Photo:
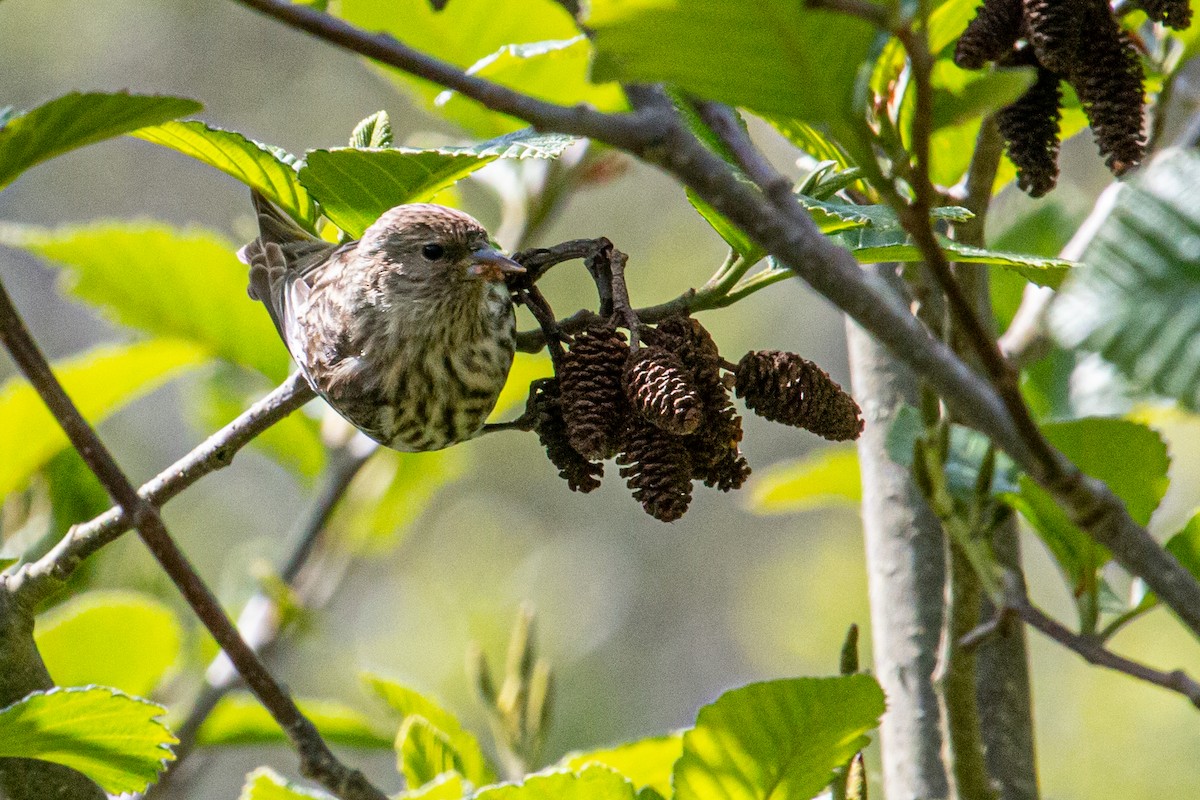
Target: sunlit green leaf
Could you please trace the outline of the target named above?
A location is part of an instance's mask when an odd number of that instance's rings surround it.
[[[586,104],[602,111],[613,112],[627,110],[628,104],[623,93],[616,83],[592,84],[588,78],[592,52],[590,40],[582,36],[570,39],[506,45],[472,65],[467,73],[517,90],[542,100],[562,105]],[[479,135],[497,136],[524,128],[528,123],[489,110],[458,93],[446,91],[436,97],[435,106],[439,112]]]
[[[773,115],[764,115],[764,119],[791,143],[808,154],[817,161],[834,161],[840,169],[848,169],[855,166],[853,161],[838,144],[811,125],[801,120]]]
[[[399,768],[409,786],[420,787],[445,775],[463,773],[462,759],[446,734],[429,723],[425,718],[413,715],[406,717],[399,730],[395,744]]]
[[[597,50],[592,76],[600,80],[673,84],[692,94],[763,113],[798,118],[810,123],[830,123],[839,128],[853,112],[853,89],[860,65],[865,61],[874,38],[873,26],[863,20],[784,0],[593,0],[588,21]]]
[[[386,111],[382,110],[363,119],[355,128],[350,138],[349,146],[356,149],[377,148],[387,148],[393,146],[393,134],[389,116]]]
[[[75,597],[38,618],[35,637],[38,648],[53,679],[60,685],[98,684],[113,687],[133,695],[150,695],[179,656],[183,631],[173,612],[154,597],[133,592],[110,590],[89,592]]]
[[[333,796],[319,790],[295,785],[268,767],[260,767],[247,775],[239,800],[333,800]]]
[[[264,309],[246,296],[247,271],[234,254],[235,246],[215,233],[199,228],[179,229],[155,222],[100,221],[81,226],[47,229],[12,225],[0,226],[0,243],[24,249],[63,269],[69,291],[78,298],[100,308],[115,321],[151,334],[190,341],[231,362],[258,370],[273,381],[281,382],[288,373],[289,356]]]
[[[1057,287],[1073,264],[1067,260],[1002,252],[968,246],[939,235],[938,240],[943,251],[951,261],[998,265],[1014,271],[1037,285]],[[923,259],[920,251],[903,230],[869,228],[865,227],[837,233],[837,240],[851,251],[861,263],[903,262],[919,261]]]
[[[1164,151],[1130,181],[1108,191],[1108,213],[1082,258],[1084,265],[1065,286],[1051,309],[1051,327],[1064,345],[1097,351],[1137,388],[1173,398],[1190,408],[1200,407],[1200,156],[1192,151]]]
[[[306,189],[300,184],[294,167],[295,157],[249,139],[240,133],[214,128],[196,120],[182,121],[171,120],[158,125],[142,128],[131,134],[136,137],[174,150],[211,166],[255,189],[275,203],[310,231],[315,231],[316,209]]]
[[[605,749],[567,754],[562,760],[563,765],[576,772],[582,771],[589,765],[598,764],[617,771],[639,789],[650,787],[663,796],[671,796],[671,777],[675,762],[682,753],[682,733],[673,733],[629,742]]]
[[[458,800],[468,795],[468,788],[460,774],[453,772],[447,772],[421,786],[407,790],[397,796],[397,800]]]
[[[224,696],[197,733],[197,743],[203,745],[236,745],[282,743],[287,741],[278,724],[252,695],[246,692],[235,692]],[[362,713],[338,701],[310,699],[297,699],[298,708],[315,724],[326,741],[347,746],[371,749],[391,749],[393,742],[392,737],[372,724]]]
[[[495,776],[475,736],[463,728],[455,716],[435,701],[411,688],[386,678],[368,673],[363,678],[367,686],[404,720],[414,717],[424,719],[446,738],[447,744],[457,755],[461,766],[454,768],[478,787],[495,781]]]
[[[440,11],[435,11],[428,0],[339,0],[335,7],[338,16],[367,31],[386,31],[417,51],[436,54],[438,58],[464,70],[509,45],[571,39],[579,34],[579,28],[561,5],[553,0],[506,0],[501,12],[492,0],[453,0]],[[398,71],[382,69],[396,83],[425,101],[426,105],[438,113],[433,104],[443,87]],[[488,135],[497,123],[491,118],[508,119],[494,113],[471,109],[473,113],[450,118],[477,135]]]
[[[425,149],[405,148],[359,150],[350,148],[310,151],[306,157],[306,164],[300,171],[300,181],[319,200],[326,215],[351,236],[358,236],[385,211],[399,204],[427,200],[441,190],[498,158],[553,158],[574,141],[573,137],[557,134],[539,134],[525,130],[473,146]]]
[[[99,347],[56,364],[55,373],[84,416],[95,424],[170,380],[195,367],[207,357],[206,351],[188,342],[160,339],[129,345]],[[0,462],[0,497],[21,488],[37,470],[68,444],[66,437],[31,386],[21,378],[13,378],[0,387]]]
[[[935,90],[933,108],[932,124],[934,129],[961,124],[969,120],[981,117],[1011,103],[1025,93],[1034,80],[1034,71],[1030,69],[1005,69],[989,71],[964,70],[956,66],[951,59],[947,58],[935,62],[931,78]]]
[[[485,788],[475,795],[475,800],[634,800],[634,786],[618,773],[602,766],[590,766],[579,772],[548,772],[527,776],[522,783],[502,784]]]
[[[68,151],[143,127],[197,112],[203,107],[200,103],[186,98],[152,95],[132,95],[126,92],[110,93],[89,93],[71,92],[23,114],[8,117],[0,131],[0,189],[4,188],[26,169]]]
[[[724,693],[716,702],[700,709],[695,728],[684,733],[682,754],[675,766],[673,781],[676,800],[704,800],[718,796],[726,800],[777,800],[781,798],[811,798],[829,783],[834,770],[867,744],[867,732],[875,727],[884,710],[884,695],[874,678],[863,674],[831,678],[802,678],[756,683]]]
[[[385,449],[379,450],[355,477],[334,514],[329,527],[336,532],[341,545],[363,555],[388,553],[402,542],[433,498],[447,485],[461,476],[466,468],[466,457],[460,448],[448,448],[443,450],[418,453],[402,453]]]
[[[530,354],[517,352],[504,387],[500,394],[489,421],[496,422],[512,415],[514,411],[523,411],[529,392],[529,383],[540,378],[549,377],[554,373],[549,357],[545,352]]]
[[[1085,473],[1104,482],[1125,504],[1131,517],[1140,524],[1146,524],[1164,495],[1169,484],[1168,473],[1170,461],[1165,443],[1159,434],[1147,426],[1128,420],[1105,418],[1087,418],[1043,425],[1046,438],[1076,464]],[[1111,559],[1111,553],[1078,528],[1047,493],[1026,476],[1022,476],[1018,493],[1005,495],[1005,500],[1024,515],[1051,551],[1074,589],[1093,585],[1095,571]]]
[[[765,514],[791,513],[833,506],[855,506],[861,502],[861,484],[857,454],[853,445],[825,448],[795,459],[774,464],[761,471],[757,470],[750,487],[750,497],[747,504],[754,513]]]
[[[164,707],[103,687],[74,687],[33,693],[0,711],[0,757],[32,758],[64,765],[83,773],[110,794],[142,791],[155,780],[166,762],[175,758],[170,748],[177,740],[158,719],[165,711]]]

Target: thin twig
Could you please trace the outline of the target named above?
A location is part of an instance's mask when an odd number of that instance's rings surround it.
[[[356,476],[379,448],[364,437],[354,437],[350,442],[332,452],[319,493],[305,513],[293,538],[294,543],[278,573],[279,578],[289,589],[295,589],[302,573],[317,551],[333,511]],[[205,671],[205,682],[193,702],[186,718],[174,731],[178,742],[174,748],[175,760],[167,763],[158,781],[143,796],[148,799],[161,796],[173,782],[195,746],[197,733],[222,698],[242,685],[240,676],[226,657],[220,654]],[[276,602],[259,591],[245,605],[238,621],[238,631],[264,661],[268,661],[283,632]]]
[[[234,663],[252,691],[292,741],[300,757],[302,773],[319,781],[343,800],[385,800],[386,796],[367,781],[363,774],[342,764],[331,752],[313,724],[301,712],[281,685],[271,676],[222,610],[219,602],[170,537],[156,507],[140,495],[62,387],[25,326],[4,287],[0,283],[0,339],[91,470],[135,526],[143,541],[199,618]]]
[[[207,474],[230,465],[237,452],[269,427],[314,398],[315,393],[300,373],[295,373],[277,388],[142,487],[138,494],[151,504],[160,507]],[[83,561],[102,547],[132,528],[131,518],[118,506],[85,523],[73,526],[58,544],[37,561],[21,567],[9,582],[10,590],[33,602],[43,599],[59,588]]]
[[[1035,606],[1023,591],[1017,590],[1013,581],[1009,581],[1009,590],[1004,604],[992,619],[986,621],[960,639],[960,647],[975,647],[995,631],[1008,616],[1014,616],[1080,656],[1090,664],[1114,670],[1183,695],[1196,707],[1200,709],[1200,683],[1181,670],[1161,671],[1119,655],[1107,649],[1099,636],[1085,636],[1074,632]]]

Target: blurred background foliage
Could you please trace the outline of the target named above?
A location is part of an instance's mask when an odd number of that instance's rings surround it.
[[[499,655],[518,607],[527,600],[538,609],[540,652],[556,668],[556,704],[544,757],[679,728],[726,688],[758,678],[836,672],[838,647],[850,622],[864,627],[864,663],[870,663],[866,581],[853,482],[786,481],[794,460],[815,452],[845,470],[847,458],[814,437],[747,416],[744,448],[756,473],[750,488],[730,496],[702,490],[682,521],[664,526],[643,515],[609,465],[606,486],[588,497],[568,492],[531,434],[503,433],[443,453],[378,459],[361,475],[333,526],[357,558],[332,597],[276,655],[277,670],[297,695],[358,708],[379,723],[383,709],[351,676],[365,670],[400,680],[438,697],[478,732],[488,723],[473,698],[463,661],[473,643]],[[295,152],[343,145],[357,121],[381,108],[390,112],[396,143],[456,144],[462,132],[421,109],[437,92],[402,93],[382,71],[225,2],[74,0],[48,13],[45,3],[11,0],[0,5],[0,104],[26,109],[74,89],[180,94],[204,101],[204,121]],[[1177,696],[1086,665],[1062,649],[1031,636],[1037,739],[1046,798],[1188,796],[1200,780],[1196,712]],[[68,154],[40,167],[0,194],[0,221],[56,228],[107,219],[204,226],[239,244],[253,228],[246,190],[223,174],[155,145],[124,138]],[[172,502],[164,514],[172,530],[230,609],[238,609],[258,587],[263,564],[278,564],[320,482],[319,408]],[[727,249],[672,182],[636,163],[625,175],[574,198],[532,244],[606,235],[630,256],[629,283],[636,304],[658,303],[708,279]],[[178,377],[110,416],[100,431],[136,482],[150,478],[271,386],[265,377],[180,351]],[[104,595],[85,611],[132,602],[157,634],[143,674],[62,676],[142,691],[167,676],[156,698],[183,709],[212,653],[171,587],[134,538],[127,537],[92,559],[73,585],[125,592]],[[798,282],[788,281],[704,319],[728,357],[765,347],[799,351],[848,385],[842,319]],[[125,346],[128,330],[73,298],[98,290],[33,256],[27,249],[0,248],[0,274],[52,358],[65,359],[101,344]],[[1044,201],[1002,192],[989,220],[996,248],[1055,255],[1108,180],[1086,132],[1065,144],[1060,188]],[[5,555],[108,506],[73,454],[62,454],[4,504]],[[410,43],[466,65],[509,41],[571,37],[570,21],[550,3],[523,2],[501,25],[443,27],[420,0],[411,0],[427,23]],[[183,309],[212,323],[254,312],[222,246],[182,266],[115,256],[101,288],[178,273],[213,286],[213,307]],[[1170,444],[1172,486],[1150,527],[1162,535],[1179,529],[1200,501],[1200,418],[1187,413],[1154,414],[1145,412]],[[1161,611],[1121,633],[1116,647],[1164,667],[1197,663],[1200,648]],[[213,749],[205,763],[203,796],[234,796],[244,774],[271,756],[258,745]],[[1072,603],[1039,541],[1027,540],[1026,555],[1034,596],[1070,618]],[[592,286],[580,270],[563,266],[541,284],[561,315],[591,303]],[[1045,412],[1129,410],[1118,392],[1077,390],[1074,396],[1041,398]],[[451,117],[488,136],[517,127],[458,98],[444,98]],[[500,213],[489,191],[469,181],[460,185],[463,205],[495,231]],[[277,380],[285,351],[266,328],[250,357]],[[386,787],[395,785],[395,755],[387,748],[355,754]],[[1011,316],[1023,280],[994,269],[998,318]],[[39,641],[53,665],[53,648],[77,636],[47,614]],[[373,3],[343,0],[342,12],[369,28]],[[379,744],[378,726],[349,732],[343,739]],[[1195,104],[1187,78],[1175,87],[1177,103]],[[620,99],[599,87],[593,102],[611,109]],[[111,234],[84,245],[121,253]],[[518,33],[530,13],[545,30]],[[570,75],[579,57],[566,49],[563,69]],[[131,600],[130,591],[155,596],[157,604]],[[789,168],[782,144],[771,151]],[[770,128],[754,127],[770,147]],[[198,251],[214,245],[198,233]]]

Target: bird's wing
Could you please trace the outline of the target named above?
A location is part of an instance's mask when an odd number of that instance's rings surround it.
[[[329,262],[333,253],[350,245],[339,246],[316,237],[304,230],[280,209],[256,191],[252,189],[252,200],[257,214],[260,236],[237,251],[239,259],[250,267],[248,293],[250,297],[263,303],[282,338],[287,341],[286,326],[288,286],[296,276],[310,283],[321,266]]]

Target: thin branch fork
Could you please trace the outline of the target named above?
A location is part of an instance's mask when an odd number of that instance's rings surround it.
[[[959,647],[971,651],[995,633],[1006,620],[1015,617],[1078,655],[1090,664],[1114,670],[1182,695],[1200,710],[1200,683],[1181,670],[1161,671],[1117,654],[1106,648],[1101,637],[1075,633],[1034,605],[1015,579],[1010,579],[1004,604],[998,607],[995,614],[960,639]]]
[[[156,507],[138,493],[90,425],[85,420],[54,375],[48,363],[25,326],[4,287],[0,283],[0,340],[43,400],[85,462],[132,523],[147,546],[199,618],[233,662],[249,686],[291,740],[300,755],[302,771],[345,800],[386,800],[386,796],[367,781],[363,774],[342,764],[331,752],[313,724],[301,712],[282,686],[273,678],[224,613],[219,602],[171,538]]]
[[[268,428],[315,397],[315,393],[301,374],[296,372],[266,396],[140,488],[138,493],[147,503],[160,507],[207,474],[230,465],[239,450]],[[21,567],[9,582],[10,590],[31,603],[36,603],[56,590],[84,560],[134,526],[132,517],[118,505],[88,522],[75,525],[58,544],[37,561]]]

